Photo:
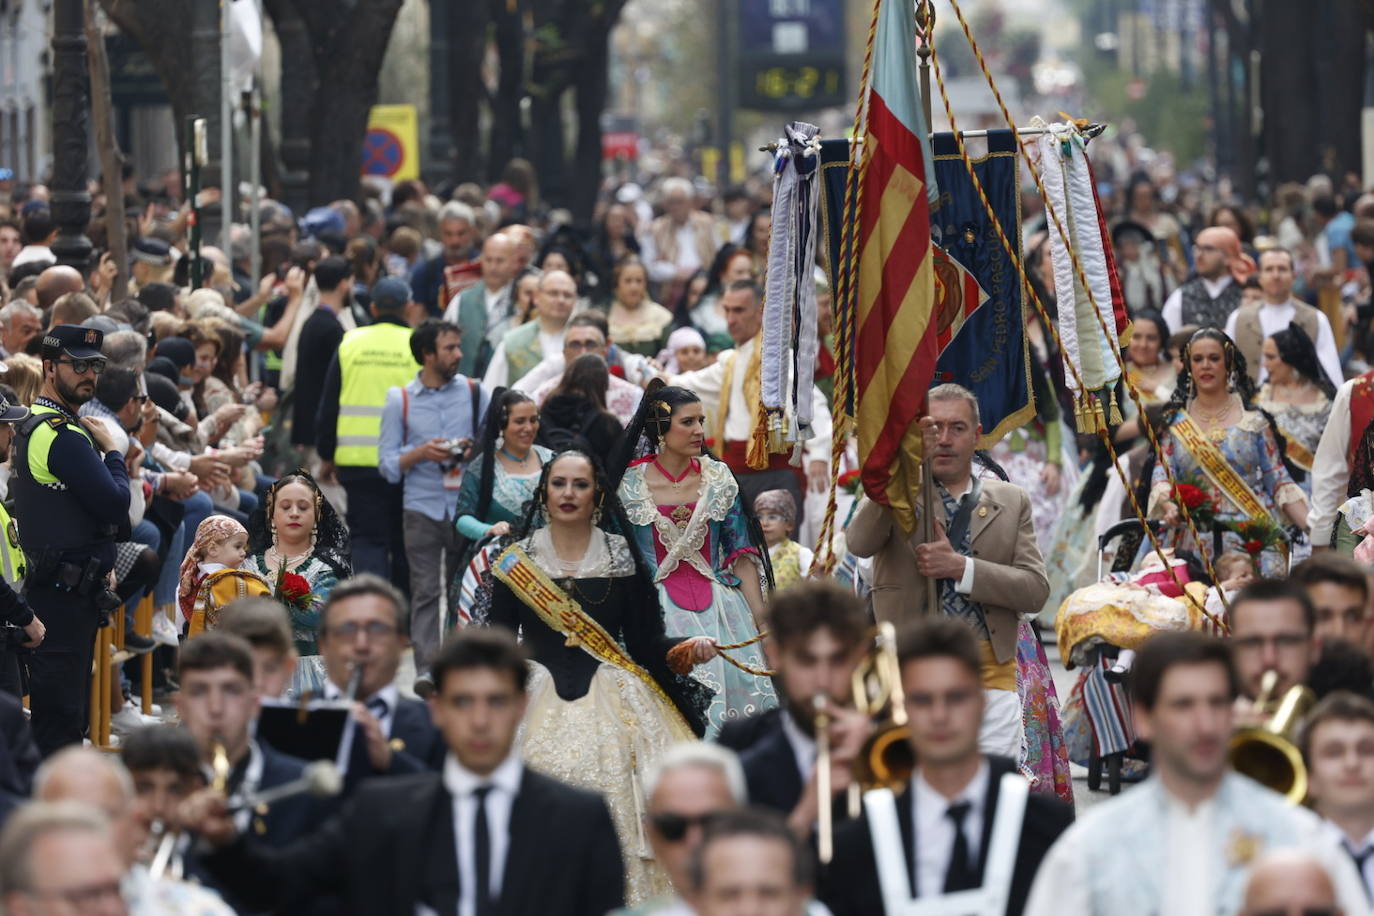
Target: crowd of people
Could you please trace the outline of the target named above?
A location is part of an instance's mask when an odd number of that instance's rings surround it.
[[[229,250],[189,242],[194,215],[174,181],[126,182],[128,252],[112,252],[98,185],[88,273],[58,262],[46,187],[0,183],[0,459],[5,460],[0,599],[0,905],[8,912],[602,914],[892,914],[933,896],[975,913],[1366,913],[1374,877],[1374,370],[1370,370],[1374,196],[1324,177],[1280,190],[1270,208],[1239,206],[1131,143],[1093,148],[1131,330],[1116,398],[1125,415],[1103,436],[1079,434],[1052,329],[1025,310],[1035,418],[997,443],[984,442],[978,398],[955,378],[930,388],[924,419],[937,525],[927,541],[878,501],[841,491],[834,542],[816,545],[827,500],[857,453],[831,451],[834,335],[825,265],[814,266],[819,340],[809,442],[758,461],[763,280],[770,241],[769,188],[754,183],[719,194],[698,178],[607,184],[592,227],[542,204],[532,170],[516,161],[498,185],[432,189],[412,181],[297,213],[267,199],[255,237],[242,199],[227,207]],[[1299,730],[1278,737],[1300,768],[1289,785],[1234,772],[1229,751],[1238,729],[1261,730],[1278,698],[1315,696]],[[108,695],[118,757],[89,745],[97,630],[124,621]],[[1053,311],[1045,215],[1032,194],[1021,207],[1029,281]],[[1075,818],[1074,762],[1128,787]],[[1054,655],[1079,678],[1062,699],[1052,676]]]

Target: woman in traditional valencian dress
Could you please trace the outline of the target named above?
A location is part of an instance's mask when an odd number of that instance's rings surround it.
[[[724,723],[778,705],[758,638],[764,611],[761,577],[766,551],[751,533],[736,480],[727,466],[703,453],[705,415],[698,395],[680,387],[660,387],[651,382],[612,466],[613,484],[617,469],[624,469],[617,489],[638,544],[653,572],[669,632],[713,637],[720,645],[741,647],[731,653],[738,666],[721,656],[696,669],[692,675],[715,693],[709,716],[708,737],[714,737]]]
[[[1166,434],[1161,439],[1162,455],[1177,482],[1197,485],[1217,502],[1217,526],[1259,519],[1282,529],[1290,523],[1307,530],[1308,503],[1284,459],[1282,437],[1265,415],[1251,406],[1253,389],[1243,356],[1224,332],[1207,327],[1193,334],[1182,354],[1183,370],[1165,411]],[[1184,549],[1215,560],[1212,531],[1199,530],[1203,544],[1193,542],[1161,463],[1153,471],[1148,514],[1164,520],[1163,546]],[[1284,568],[1283,550],[1265,550],[1258,558],[1262,576],[1282,575]],[[1225,530],[1222,551],[1245,552],[1242,538],[1235,531]],[[1148,539],[1141,547],[1142,554],[1151,549]]]
[[[1310,475],[1317,446],[1329,419],[1336,380],[1329,380],[1318,359],[1314,345],[1307,333],[1295,323],[1264,340],[1262,354],[1267,377],[1257,396],[1256,404],[1272,417],[1286,441],[1286,453],[1289,460]],[[1299,483],[1307,494],[1311,493],[1310,476]]]
[[[249,520],[249,555],[240,568],[260,575],[274,590],[283,571],[303,577],[311,587],[307,606],[288,606],[295,647],[300,657],[286,695],[292,697],[322,688],[326,676],[317,645],[320,611],[335,583],[352,575],[348,532],[310,474],[299,469],[278,479],[269,490],[264,507]]]
[[[667,636],[650,572],[635,546],[613,530],[627,530],[628,523],[605,478],[587,455],[569,450],[546,463],[529,513],[515,541],[493,560],[494,583],[489,613],[480,612],[474,623],[504,626],[519,633],[532,658],[528,705],[523,727],[522,759],[531,768],[569,784],[602,793],[610,807],[625,863],[627,902],[632,906],[670,890],[665,871],[655,860],[645,837],[645,776],[671,744],[692,739],[703,732],[708,691],[685,674],[693,664],[714,658],[719,652],[710,638]]]
[[[540,427],[539,407],[528,395],[514,389],[497,389],[490,402],[477,455],[465,469],[456,510],[456,527],[463,540],[458,555],[464,558],[458,569],[457,598],[451,602],[444,630],[470,619],[479,588],[490,588],[489,566],[494,549],[486,546],[512,534],[534,493],[541,471],[553,454],[549,449],[534,443]]]

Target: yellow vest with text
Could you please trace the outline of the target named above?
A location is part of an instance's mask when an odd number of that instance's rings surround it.
[[[392,386],[403,386],[413,379],[420,368],[410,352],[411,328],[387,322],[351,330],[343,336],[338,353],[341,382],[334,462],[340,466],[377,467],[381,421],[388,391]]]
[[[0,571],[5,581],[17,589],[21,587],[26,573],[26,560],[18,538],[17,525],[4,505],[0,502],[0,526],[3,530],[3,544],[0,548]]]

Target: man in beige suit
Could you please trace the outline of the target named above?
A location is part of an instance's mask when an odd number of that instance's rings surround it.
[[[981,432],[976,396],[962,386],[946,384],[933,388],[928,395],[928,415],[921,422],[936,431],[931,459],[937,495],[944,503],[933,542],[922,543],[918,529],[909,535],[902,531],[890,509],[864,498],[846,531],[848,548],[859,557],[873,557],[872,598],[875,616],[899,626],[931,611],[926,606],[926,578],[936,577],[942,613],[966,620],[980,640],[986,707],[980,739],[982,752],[1018,757],[1022,732],[1021,706],[1017,693],[1016,643],[1020,615],[1038,612],[1048,597],[1049,587],[1034,531],[1030,497],[1018,486],[997,480],[977,480],[972,473],[972,460]],[[919,494],[912,494],[911,503],[919,507]]]

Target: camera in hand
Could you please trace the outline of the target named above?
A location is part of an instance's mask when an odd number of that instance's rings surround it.
[[[452,438],[445,440],[445,446],[449,453],[451,464],[465,464],[470,460],[473,441],[470,437],[463,438]]]

